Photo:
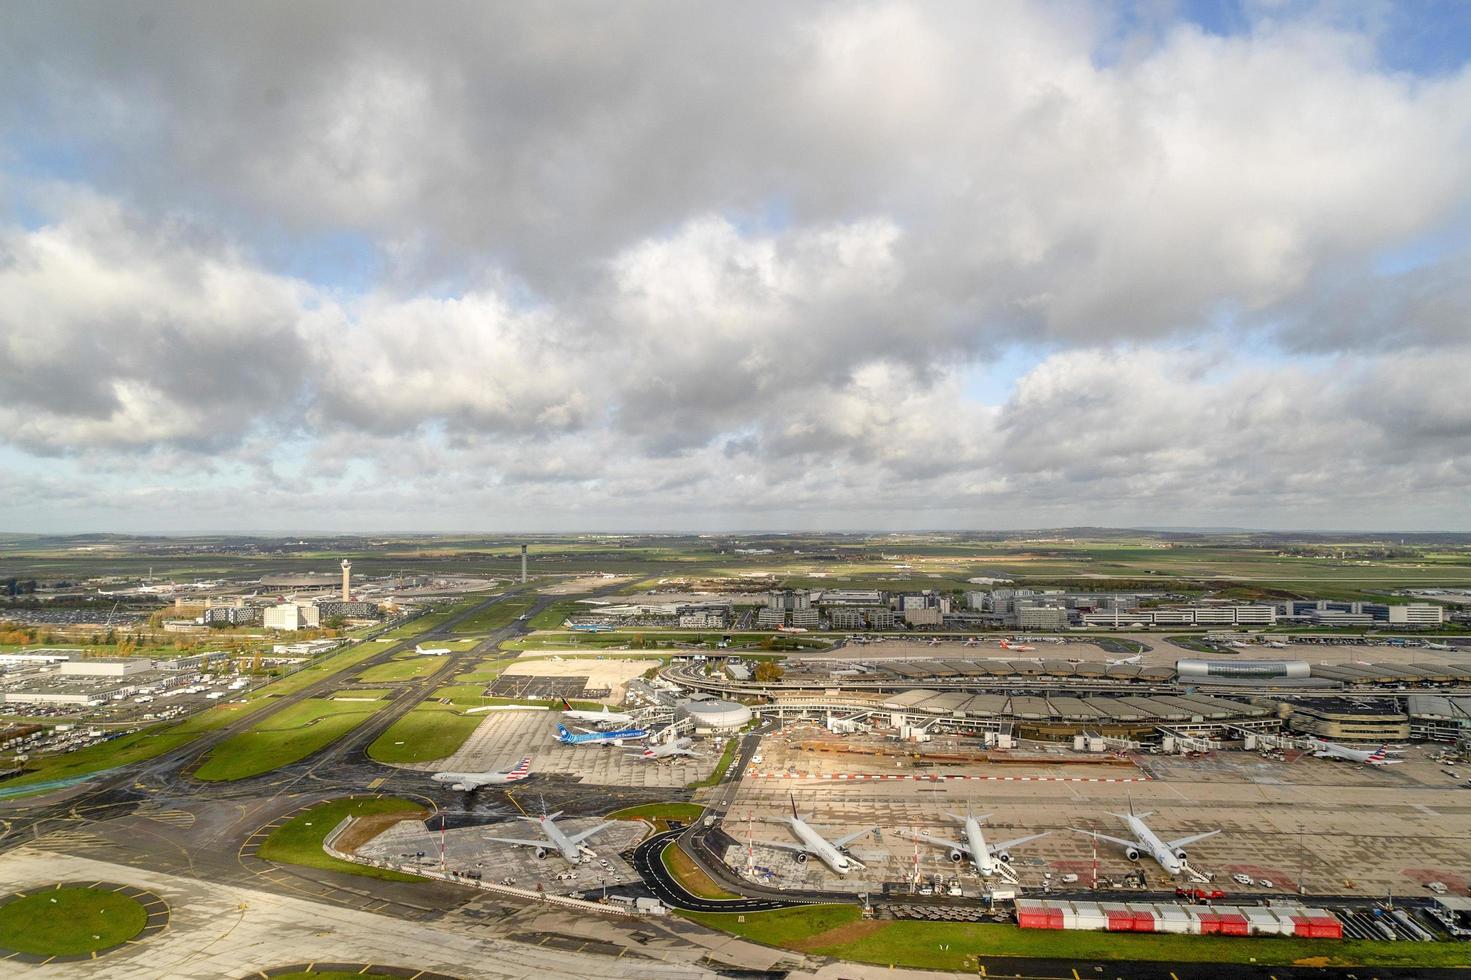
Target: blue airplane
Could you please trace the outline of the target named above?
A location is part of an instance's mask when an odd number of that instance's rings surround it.
[[[580,624],[573,623],[569,628],[573,631],[580,632],[595,633],[612,632],[616,628],[611,625],[598,623]]]
[[[639,728],[630,728],[604,732],[583,731],[579,733],[571,731],[564,725],[559,723],[557,727],[557,737],[560,742],[571,745],[606,744],[621,746],[625,740],[631,741],[645,738],[650,732]]]

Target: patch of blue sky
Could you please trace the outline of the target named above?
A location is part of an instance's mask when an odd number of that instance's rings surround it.
[[[1001,350],[996,358],[971,365],[963,370],[963,391],[968,398],[986,405],[998,406],[1004,404],[1011,396],[1019,379],[1056,352],[1051,346],[1016,343]]]
[[[1415,0],[1411,2],[1377,2],[1373,0],[1346,0],[1326,3],[1321,0],[1281,0],[1269,3],[1258,0],[1179,0],[1173,3],[1156,0],[1122,0],[1110,8],[1109,28],[1095,46],[1094,61],[1101,66],[1115,65],[1126,52],[1137,52],[1140,41],[1158,43],[1179,25],[1189,25],[1215,38],[1248,36],[1265,24],[1306,22],[1370,37],[1381,68],[1430,78],[1460,71],[1471,61],[1471,4],[1464,0]]]
[[[384,263],[381,250],[370,236],[356,230],[342,229],[322,232],[305,238],[273,243],[260,249],[260,258],[270,268],[277,273],[306,281],[324,290],[341,295],[357,295],[371,290],[383,275]]]

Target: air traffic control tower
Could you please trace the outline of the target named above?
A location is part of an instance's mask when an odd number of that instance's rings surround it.
[[[341,595],[341,601],[346,602],[350,602],[350,581],[352,562],[345,559],[341,561],[342,576]]]
[[[527,545],[523,544],[520,549],[521,555],[521,566],[520,581],[524,585],[527,581],[527,564],[528,560],[527,553]]]

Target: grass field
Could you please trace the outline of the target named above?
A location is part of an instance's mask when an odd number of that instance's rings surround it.
[[[384,703],[340,702],[316,698],[311,698],[275,714],[258,725],[227,740],[211,750],[207,759],[194,774],[196,778],[207,781],[232,781],[259,775],[298,761],[327,746],[352,730],[383,707]]]
[[[816,906],[800,909],[746,914],[742,924],[734,913],[680,913],[702,924],[770,945],[869,963],[928,969],[975,971],[977,955],[1089,960],[1246,963],[1284,966],[1307,961],[1314,965],[1465,967],[1467,951],[1458,943],[1408,943],[1282,938],[1243,938],[1162,934],[1140,935],[1079,931],[1024,930],[1011,925],[904,921],[862,921],[858,908],[851,906]]]
[[[68,887],[28,895],[0,906],[0,948],[39,955],[76,955],[107,948],[129,940],[142,931],[147,921],[147,912],[136,899],[100,888]]]
[[[661,861],[666,869],[688,892],[702,898],[713,899],[732,899],[741,897],[724,889],[695,864],[691,858],[676,845],[665,846],[661,853]]]
[[[444,758],[454,753],[484,719],[484,715],[466,715],[451,706],[428,702],[420,704],[397,720],[368,747],[368,755],[376,761],[387,763],[415,763]]]
[[[647,819],[653,821],[675,819],[687,824],[699,819],[705,808],[695,803],[671,803],[654,803],[622,809],[607,815],[609,819],[631,820],[636,819]]]
[[[507,626],[529,610],[536,603],[536,597],[532,595],[515,595],[499,601],[457,625],[452,632],[461,634],[486,633]]]
[[[443,667],[445,661],[438,657],[422,656],[415,654],[412,659],[396,659],[369,667],[357,676],[358,681],[366,683],[380,683],[407,680],[425,676]]]
[[[712,787],[720,783],[733,761],[740,741],[733,738],[727,740],[719,760],[711,775],[703,779],[689,784],[687,788],[694,789]]]
[[[421,804],[395,797],[364,798],[331,801],[320,804],[298,815],[274,831],[259,850],[259,856],[269,861],[299,865],[394,881],[417,881],[421,879],[395,871],[370,867],[340,860],[327,854],[322,848],[323,839],[347,816],[370,817],[393,815],[406,819],[422,818],[428,812]]]

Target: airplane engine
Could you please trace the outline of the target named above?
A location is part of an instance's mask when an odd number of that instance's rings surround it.
[[[454,783],[451,788],[456,791],[468,792],[470,788],[462,783]]]
[[[1187,860],[1187,852],[1182,849],[1177,849],[1174,853],[1176,858],[1183,862]]]
[[[950,851],[949,856],[950,861],[957,864],[963,861],[965,856],[962,851],[956,849]]]
[[[1129,861],[1136,861],[1140,858],[1140,853],[1137,848],[1130,847],[1125,850],[1125,855]]]
[[[540,860],[546,858],[548,851],[544,848],[538,847],[535,851],[535,857]]]
[[[1007,864],[1011,864],[1012,858],[1008,851],[1001,851],[995,855],[998,860]]]
[[[805,865],[808,861],[808,855],[803,852],[796,853],[796,860],[799,865]]]

